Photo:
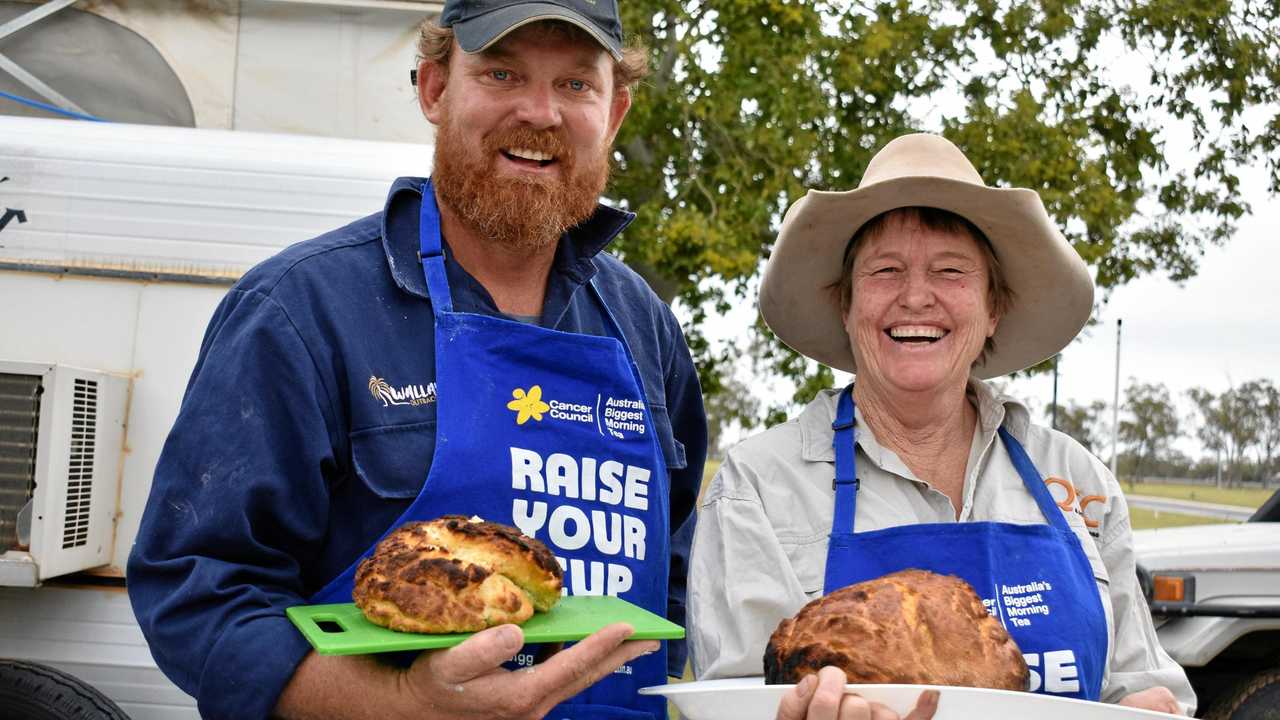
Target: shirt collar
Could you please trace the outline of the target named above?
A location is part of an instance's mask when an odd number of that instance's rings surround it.
[[[966,394],[977,401],[978,419],[978,433],[984,436],[995,433],[1002,424],[1017,438],[1024,439],[1030,422],[1029,410],[1023,404],[984,381],[970,377]],[[802,412],[798,419],[801,433],[802,457],[807,461],[834,462],[833,433],[831,425],[834,420],[836,405],[842,389],[826,389],[821,391]],[[882,449],[871,436],[859,433],[859,445],[873,463],[881,464]],[[855,417],[859,425],[865,425],[860,409],[855,409]]]
[[[388,194],[382,217],[382,240],[390,271],[397,286],[407,293],[426,299],[428,294],[421,264],[418,259],[419,239],[419,216],[421,205],[421,191],[425,178],[401,177],[394,182]],[[552,268],[553,275],[563,276],[572,288],[588,281],[597,272],[592,259],[634,220],[636,214],[602,205],[587,220],[571,229],[561,238]],[[550,286],[546,303],[551,304],[560,299],[567,303],[567,297],[554,299]],[[457,265],[449,262],[446,253],[446,265]],[[545,320],[552,313],[544,313]]]

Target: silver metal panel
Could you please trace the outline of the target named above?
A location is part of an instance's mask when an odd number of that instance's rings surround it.
[[[0,588],[0,656],[24,659],[62,669],[89,683],[119,704],[133,720],[198,719],[194,700],[175,686],[157,669],[135,620],[124,589],[106,590],[44,586],[32,589]]]
[[[416,63],[417,25],[439,11],[436,3],[402,4],[392,13],[390,4],[377,7],[352,3],[287,3],[263,0],[241,0],[233,106],[235,130],[300,133],[338,137],[374,138],[406,142],[426,142],[433,137],[433,129],[423,116],[408,74]]]

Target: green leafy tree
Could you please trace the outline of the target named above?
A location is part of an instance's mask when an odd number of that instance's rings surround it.
[[[1128,445],[1134,460],[1132,479],[1141,481],[1149,465],[1165,451],[1180,434],[1179,418],[1167,387],[1162,384],[1141,383],[1132,378],[1125,392],[1125,398],[1122,410],[1125,416],[1120,422],[1118,432],[1120,440]]]
[[[796,383],[795,403],[832,383],[831,373],[779,346],[758,323],[724,346],[712,346],[700,329],[707,316],[744,302],[754,304],[753,286],[785,208],[810,188],[851,188],[876,150],[901,133],[918,130],[943,132],[966,152],[990,184],[1036,188],[1070,241],[1094,269],[1104,289],[1152,272],[1190,278],[1203,248],[1229,238],[1235,221],[1247,210],[1240,194],[1236,169],[1265,160],[1272,192],[1280,190],[1280,118],[1273,103],[1280,74],[1280,10],[1274,0],[1222,0],[1210,3],[1113,0],[631,0],[621,4],[625,25],[649,46],[654,72],[641,88],[618,142],[611,194],[640,216],[616,246],[666,300],[677,301],[691,313],[690,340],[708,397],[724,391],[722,380],[740,356]],[[739,408],[749,422],[782,417],[793,406]],[[1115,81],[1112,72],[1118,61],[1136,70],[1134,86]],[[1191,148],[1174,138],[1189,127]]]
[[[1257,418],[1249,395],[1237,388],[1231,388],[1217,396],[1204,388],[1192,388],[1186,392],[1198,411],[1202,422],[1196,432],[1206,448],[1218,454],[1221,466],[1226,472],[1218,474],[1220,479],[1225,478],[1230,485],[1243,477],[1245,453],[1258,439]]]
[[[1106,441],[1105,435],[1107,430],[1105,418],[1108,408],[1108,404],[1098,399],[1087,405],[1070,403],[1066,406],[1058,405],[1056,415],[1056,429],[1069,435],[1094,454],[1100,452]],[[1045,415],[1050,415],[1053,406]]]
[[[1241,384],[1239,390],[1248,405],[1248,411],[1252,418],[1257,463],[1256,468],[1258,479],[1265,483],[1275,478],[1280,468],[1280,398],[1280,390],[1270,381],[1263,378]]]

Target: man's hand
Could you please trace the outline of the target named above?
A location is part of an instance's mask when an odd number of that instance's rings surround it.
[[[402,697],[410,701],[405,717],[432,718],[508,718],[521,720],[541,718],[555,706],[580,692],[636,657],[658,650],[657,641],[625,641],[635,631],[628,625],[620,623],[608,626],[537,665],[514,671],[502,669],[501,664],[511,659],[523,645],[523,635],[518,626],[508,625],[488,629],[447,650],[424,653],[402,674],[398,683]]]
[[[938,707],[939,694],[936,690],[923,691],[914,709],[903,718],[883,704],[868,701],[856,695],[845,693],[846,675],[838,667],[826,666],[816,675],[807,676],[791,691],[784,696],[778,708],[776,720],[928,720],[933,717]]]
[[[660,648],[656,641],[626,641],[634,631],[628,624],[613,624],[534,666],[510,672],[500,666],[516,654],[523,645],[523,632],[515,625],[504,625],[480,632],[451,649],[422,653],[407,670],[384,665],[370,656],[321,656],[313,652],[305,658],[280,696],[274,715],[289,720],[448,720],[474,718],[525,720],[543,717],[555,705],[575,695],[634,658]]]
[[[1179,715],[1183,714],[1182,709],[1172,692],[1167,687],[1158,686],[1136,692],[1126,696],[1119,701],[1118,705],[1151,710]]]

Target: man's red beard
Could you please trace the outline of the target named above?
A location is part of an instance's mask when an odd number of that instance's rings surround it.
[[[482,237],[520,251],[535,251],[555,243],[567,230],[591,217],[607,182],[609,170],[607,145],[589,157],[578,158],[555,131],[514,128],[485,137],[479,147],[465,139],[447,113],[437,131],[432,179],[439,201],[454,211]],[[559,176],[497,176],[496,166],[501,148],[521,148],[551,154],[561,171]]]

